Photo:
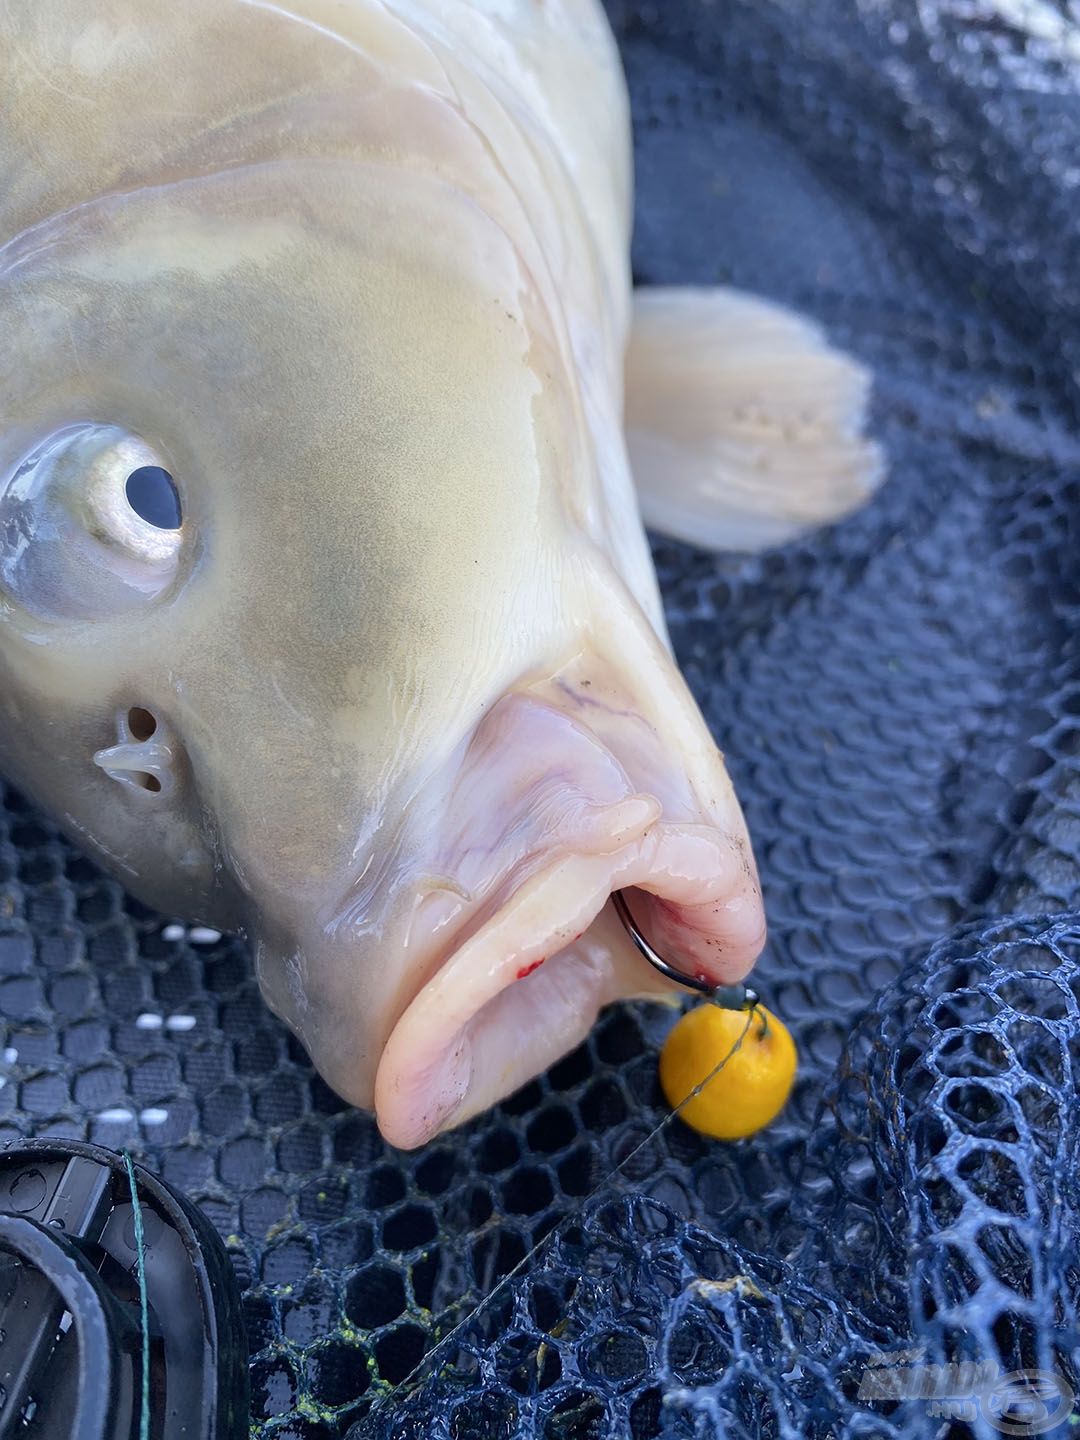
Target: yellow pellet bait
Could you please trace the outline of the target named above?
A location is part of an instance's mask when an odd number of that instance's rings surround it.
[[[673,1108],[682,1103],[732,1049],[745,1029],[740,1047],[700,1093],[681,1109],[679,1117],[698,1132],[719,1139],[738,1139],[754,1133],[775,1119],[788,1099],[797,1069],[797,1053],[791,1034],[783,1023],[759,1004],[748,1018],[747,1013],[705,1003],[687,1012],[671,1030],[660,1055],[659,1076],[664,1095]]]

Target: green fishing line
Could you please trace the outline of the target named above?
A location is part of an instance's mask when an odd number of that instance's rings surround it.
[[[127,1172],[132,1203],[136,1257],[136,1270],[139,1288],[142,1352],[141,1369],[141,1411],[139,1433],[139,1440],[150,1440],[150,1342],[145,1257],[145,1241],[141,1205],[138,1194],[134,1167],[129,1152],[125,1149],[122,1153]]]

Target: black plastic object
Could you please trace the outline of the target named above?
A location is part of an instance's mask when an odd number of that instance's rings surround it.
[[[0,1154],[0,1440],[130,1440],[141,1435],[144,1399],[143,1345],[150,1347],[146,1392],[149,1413],[148,1440],[237,1440],[246,1433],[248,1416],[247,1350],[238,1291],[226,1253],[211,1226],[190,1202],[142,1168],[104,1148],[60,1139],[8,1145]],[[145,1335],[141,1308],[137,1227],[131,1189],[133,1174],[138,1198],[147,1307]]]

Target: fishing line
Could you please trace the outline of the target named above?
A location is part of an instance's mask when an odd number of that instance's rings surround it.
[[[121,1152],[126,1167],[132,1203],[137,1276],[140,1302],[141,1337],[141,1406],[139,1440],[150,1440],[150,1345],[148,1303],[146,1279],[146,1252],[141,1203],[138,1194],[134,1166],[129,1153],[126,1149]]]
[[[667,1114],[597,1183],[570,1213],[565,1216],[528,1251],[497,1283],[491,1291],[485,1296],[428,1351],[400,1383],[374,1404],[368,1414],[368,1418],[374,1415],[391,1399],[403,1391],[457,1335],[476,1319],[543,1248],[567,1225],[580,1217],[587,1207],[629,1163],[633,1158],[655,1140],[692,1100],[716,1077],[739,1050],[758,1012],[756,1004],[746,1010],[746,1023],[730,1049],[702,1081]]]

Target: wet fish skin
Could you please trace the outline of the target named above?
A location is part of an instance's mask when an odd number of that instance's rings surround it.
[[[150,905],[249,935],[263,993],[344,1097],[374,1110],[389,1141],[412,1147],[499,1099],[581,1041],[601,1006],[626,995],[668,993],[628,943],[606,899],[629,885],[653,942],[719,982],[742,978],[765,939],[761,896],[745,826],[720,754],[671,657],[623,432],[624,360],[634,315],[627,260],[631,205],[628,109],[616,52],[599,6],[585,0],[387,0],[192,0],[167,8],[140,0],[7,0],[0,9],[0,306],[6,343],[0,355],[0,767]],[[138,466],[162,466],[176,480],[184,524],[165,536],[132,518],[124,485]],[[648,412],[649,352],[638,347],[634,407]],[[800,509],[800,525],[855,503],[849,495]]]

